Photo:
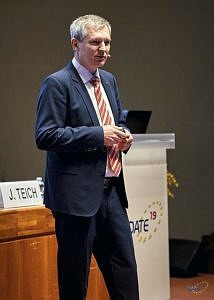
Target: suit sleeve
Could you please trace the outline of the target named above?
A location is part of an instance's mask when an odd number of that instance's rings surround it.
[[[114,79],[114,88],[116,95],[118,111],[118,126],[120,126],[124,128],[129,131],[130,131],[130,129],[126,127],[126,125],[125,114],[124,114],[122,106],[121,101],[119,94],[118,88],[115,78]],[[125,153],[128,151],[123,152]]]
[[[130,129],[126,127],[125,115],[124,115],[123,111],[120,96],[119,98],[119,93],[117,84],[115,79],[113,76],[114,82],[114,88],[116,96],[118,109],[118,126],[120,126],[124,128],[129,131],[130,131]],[[125,151],[123,151],[124,154],[128,154],[126,153],[128,152],[130,148]]]
[[[125,127],[127,129],[126,127],[125,118],[122,107],[121,100],[119,94],[118,87],[115,77],[113,77],[113,83],[114,89],[113,89],[115,92],[115,96],[118,112],[118,118],[117,125],[123,127]]]
[[[104,150],[104,136],[102,127],[98,126],[84,126],[81,124],[77,124],[77,127],[72,127],[66,124],[66,120],[68,111],[68,100],[69,102],[68,92],[64,84],[57,78],[51,76],[46,79],[42,85],[38,98],[36,117],[36,124],[35,135],[37,147],[42,150],[62,152],[76,152],[87,151]]]

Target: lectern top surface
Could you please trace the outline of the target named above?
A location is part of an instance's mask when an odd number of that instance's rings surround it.
[[[174,149],[175,147],[175,134],[173,133],[163,133],[161,134],[133,134],[133,140],[135,144],[143,144],[145,148],[146,147],[148,146],[151,147],[163,147],[167,149]]]

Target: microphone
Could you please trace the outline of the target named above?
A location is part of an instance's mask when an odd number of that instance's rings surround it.
[[[107,55],[110,59],[111,55],[110,54]]]

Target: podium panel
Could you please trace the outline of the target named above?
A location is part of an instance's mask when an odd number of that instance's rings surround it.
[[[168,224],[167,182],[166,148],[174,148],[174,134],[150,135],[144,135],[134,135],[134,142],[127,155],[123,155],[124,175],[127,195],[129,202],[128,214],[133,238],[137,263],[140,292],[140,300],[166,300],[170,299],[169,266]]]
[[[4,300],[58,300],[57,270],[56,265],[57,245],[54,230],[54,221],[51,212],[42,205],[37,207],[32,207],[12,209],[0,209],[0,299]],[[88,292],[86,300],[108,300],[109,296],[101,273],[93,256],[92,258],[90,269]]]

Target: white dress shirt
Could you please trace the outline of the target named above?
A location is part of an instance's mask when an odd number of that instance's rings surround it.
[[[94,87],[91,83],[90,80],[95,76],[99,78],[100,78],[99,71],[98,69],[97,69],[95,74],[93,74],[87,69],[78,62],[74,56],[72,62],[82,80],[88,92],[92,102],[98,118],[101,127],[102,126],[103,126],[96,98],[94,92]],[[113,121],[114,123],[114,119],[112,111],[106,94],[100,79],[100,86],[103,98],[106,103],[107,109],[108,109],[110,114]],[[106,177],[111,177],[116,175],[111,171],[111,170],[107,161],[106,172]]]

